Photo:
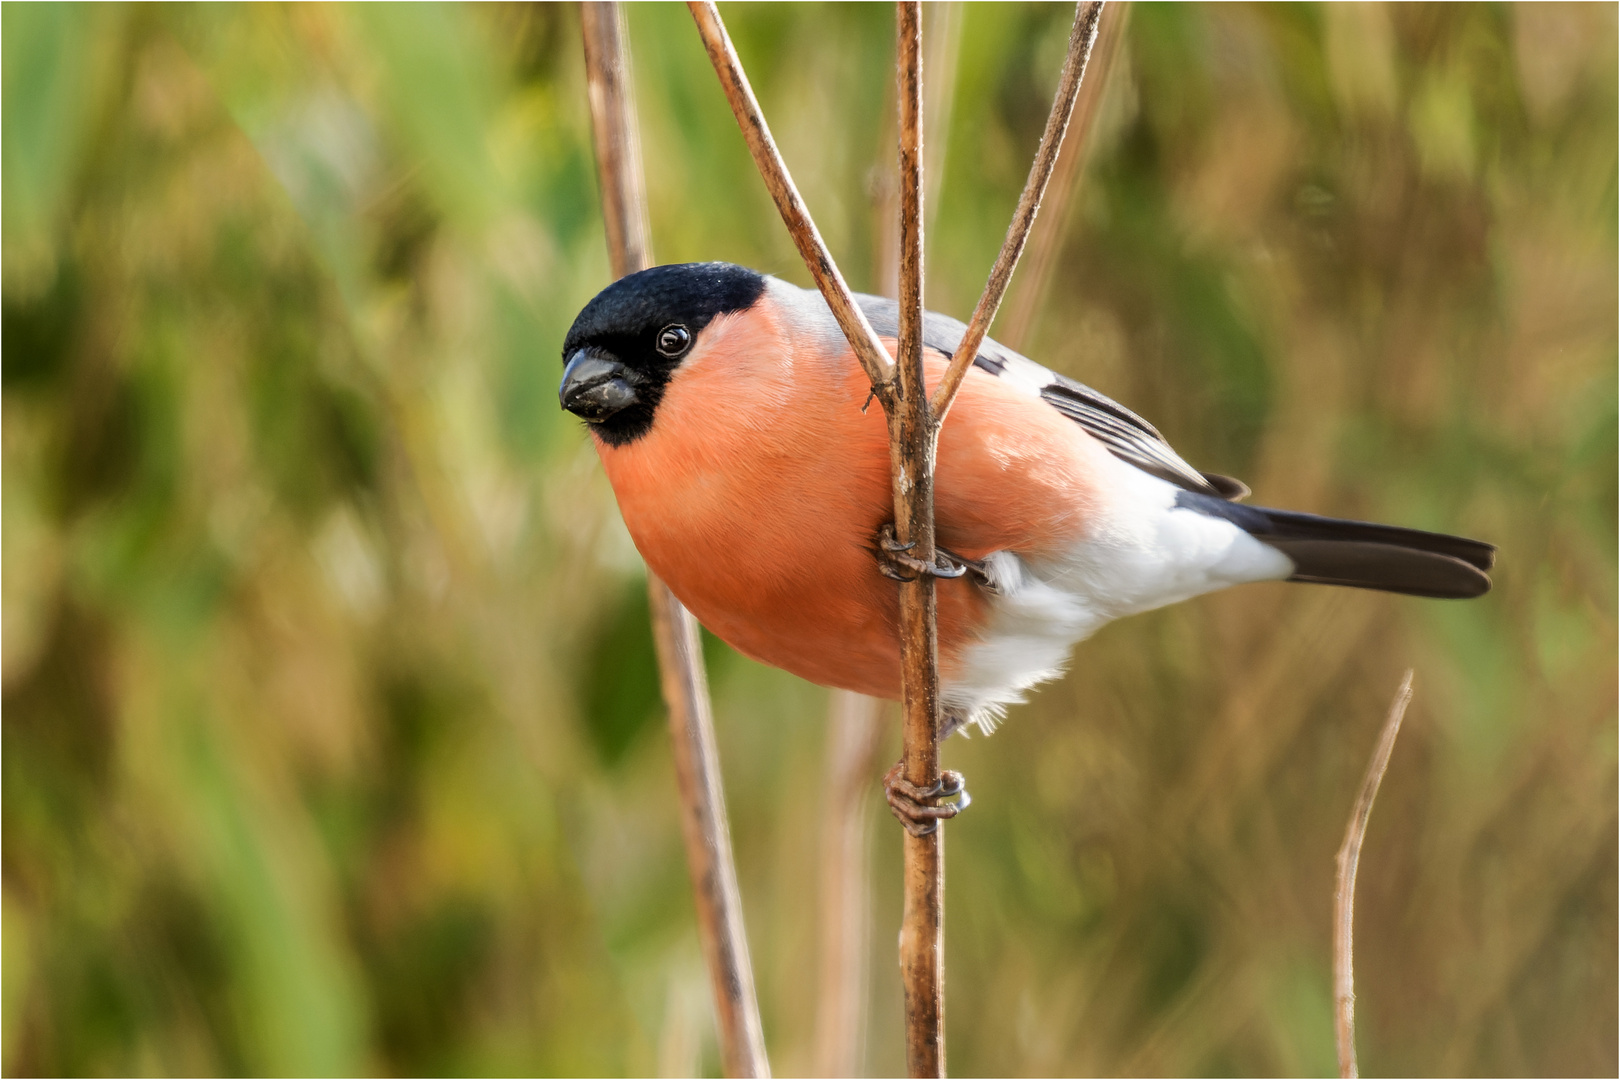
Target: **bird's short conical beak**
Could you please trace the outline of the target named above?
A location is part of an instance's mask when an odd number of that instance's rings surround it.
[[[559,391],[560,407],[591,423],[601,423],[639,400],[635,387],[636,377],[628,367],[610,354],[584,347],[573,354],[566,365]]]

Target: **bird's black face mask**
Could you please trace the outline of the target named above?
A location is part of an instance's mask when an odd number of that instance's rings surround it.
[[[672,375],[693,348],[701,331],[716,317],[750,308],[764,291],[765,278],[753,270],[725,263],[664,265],[624,277],[601,292],[579,313],[562,348],[565,368],[558,395],[561,407],[585,420],[602,441],[615,446],[633,442],[651,429],[657,407]]]

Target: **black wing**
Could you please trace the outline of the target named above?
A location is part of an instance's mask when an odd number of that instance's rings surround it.
[[[1052,371],[986,337],[975,360],[976,367],[1036,395],[1080,425],[1118,458],[1186,490],[1229,500],[1242,499],[1249,491],[1241,482],[1214,474],[1203,474],[1186,463],[1151,424],[1127,408],[1087,386]],[[924,315],[923,344],[951,357],[959,346],[967,327],[955,319],[929,312]],[[860,294],[857,300],[878,334],[892,336],[898,333],[898,305],[895,300]]]

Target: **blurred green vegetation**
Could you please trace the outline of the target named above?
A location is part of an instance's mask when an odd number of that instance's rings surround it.
[[[3,6],[4,1068],[10,1074],[676,1073],[717,1068],[634,554],[582,431],[554,405],[562,332],[606,277],[573,6],[7,6]],[[1374,733],[1404,666],[1417,668],[1417,694],[1363,853],[1357,939],[1362,1062],[1368,1074],[1614,1074],[1616,1070],[1616,31],[1614,6],[1189,6],[1135,5],[1041,314],[1022,347],[1152,417],[1193,463],[1250,480],[1259,502],[1467,533],[1501,545],[1496,591],[1467,605],[1304,587],[1251,587],[1110,626],[992,739],[955,740],[945,757],[972,778],[975,808],[949,831],[950,1065],[958,1074],[1331,1073],[1328,925],[1333,853]],[[780,1076],[808,1069],[814,1002],[815,803],[827,694],[711,645],[711,671],[743,893],[773,1064]],[[892,31],[888,6],[727,5],[725,13],[792,169],[851,280],[873,289]],[[929,250],[929,306],[963,316],[981,288],[1041,128],[1072,8],[967,5]],[[657,256],[731,260],[805,282],[681,6],[633,6],[629,13]],[[873,826],[871,1072],[900,1070],[897,828]]]

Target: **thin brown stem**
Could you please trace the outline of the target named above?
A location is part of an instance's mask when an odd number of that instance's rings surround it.
[[[628,48],[622,14],[617,3],[587,2],[580,4],[588,89],[601,199],[610,264],[615,279],[651,266],[651,248],[638,126],[628,63]]]
[[[702,945],[708,967],[716,1013],[722,1069],[727,1077],[766,1077],[770,1076],[734,865],[707,684],[695,620],[663,582],[649,575],[652,618],[664,699],[668,707],[678,787],[682,805],[682,825]]]
[[[887,403],[892,375],[892,364],[884,346],[857,303],[817,229],[782,159],[715,4],[706,0],[692,0],[687,4],[751,153],[800,254],[866,372],[877,398]]]
[[[682,814],[682,826],[702,942],[714,996],[723,1072],[730,1077],[766,1077],[769,1073],[733,859],[709,697],[695,620],[663,582],[649,573],[649,598],[663,694],[668,710]],[[616,278],[651,265],[645,197],[622,11],[616,3],[584,3],[580,6],[599,180],[611,264]]]
[[[1067,234],[1090,149],[1090,139],[1125,32],[1130,10],[1129,0],[1109,2],[1101,15],[1096,39],[1058,161],[1048,186],[1048,196],[1030,234],[1018,287],[1010,289],[1006,308],[997,339],[1011,348],[1023,351],[1046,295],[1052,269]]]
[[[936,0],[925,5],[923,22],[924,68],[930,73],[924,87],[924,175],[929,178],[929,194],[924,211],[924,233],[932,229],[941,205],[940,188],[943,177],[954,96],[955,73],[958,65],[963,18],[961,0]],[[878,144],[886,151],[882,159],[870,171],[869,193],[874,211],[873,257],[875,292],[892,299],[898,299],[899,244],[899,221],[897,161],[886,152],[897,140],[897,111],[886,95],[882,133]]]
[[[1388,765],[1405,713],[1412,697],[1413,672],[1408,669],[1392,703],[1362,781],[1336,860],[1333,955],[1335,1014],[1335,1033],[1340,1076],[1349,1080],[1358,1076],[1354,1032],[1353,925],[1354,893],[1359,857],[1373,803]]]
[[[880,701],[850,691],[834,690],[830,696],[824,811],[820,819],[822,853],[819,957],[820,965],[812,1072],[825,1076],[855,1076],[861,1060],[868,978],[867,933],[869,811],[884,727]],[[930,77],[925,86],[925,175],[939,175],[961,24],[960,2],[944,0],[924,9],[924,57]],[[871,170],[869,187],[873,220],[873,264],[880,294],[898,299],[900,216],[896,158],[885,156]],[[897,143],[898,109],[885,108],[883,147]],[[935,196],[924,213],[925,233],[939,202]]]
[[[924,377],[922,345],[923,297],[923,253],[921,4],[913,0],[897,3],[900,227],[900,255],[896,401],[888,413],[897,538],[918,558],[931,563],[935,557],[933,490],[934,432]],[[943,828],[922,836],[904,835],[904,896],[900,949],[909,1076],[945,1076],[943,970]],[[900,586],[902,685],[902,774],[916,788],[931,789],[940,782],[936,591],[932,576],[920,575]]]
[[[933,396],[934,425],[942,423],[1001,303],[1038,212],[1046,188],[1056,164],[1082,82],[1104,4],[1099,0],[1079,4],[1058,89],[1039,147],[1003,245],[959,347]]]

